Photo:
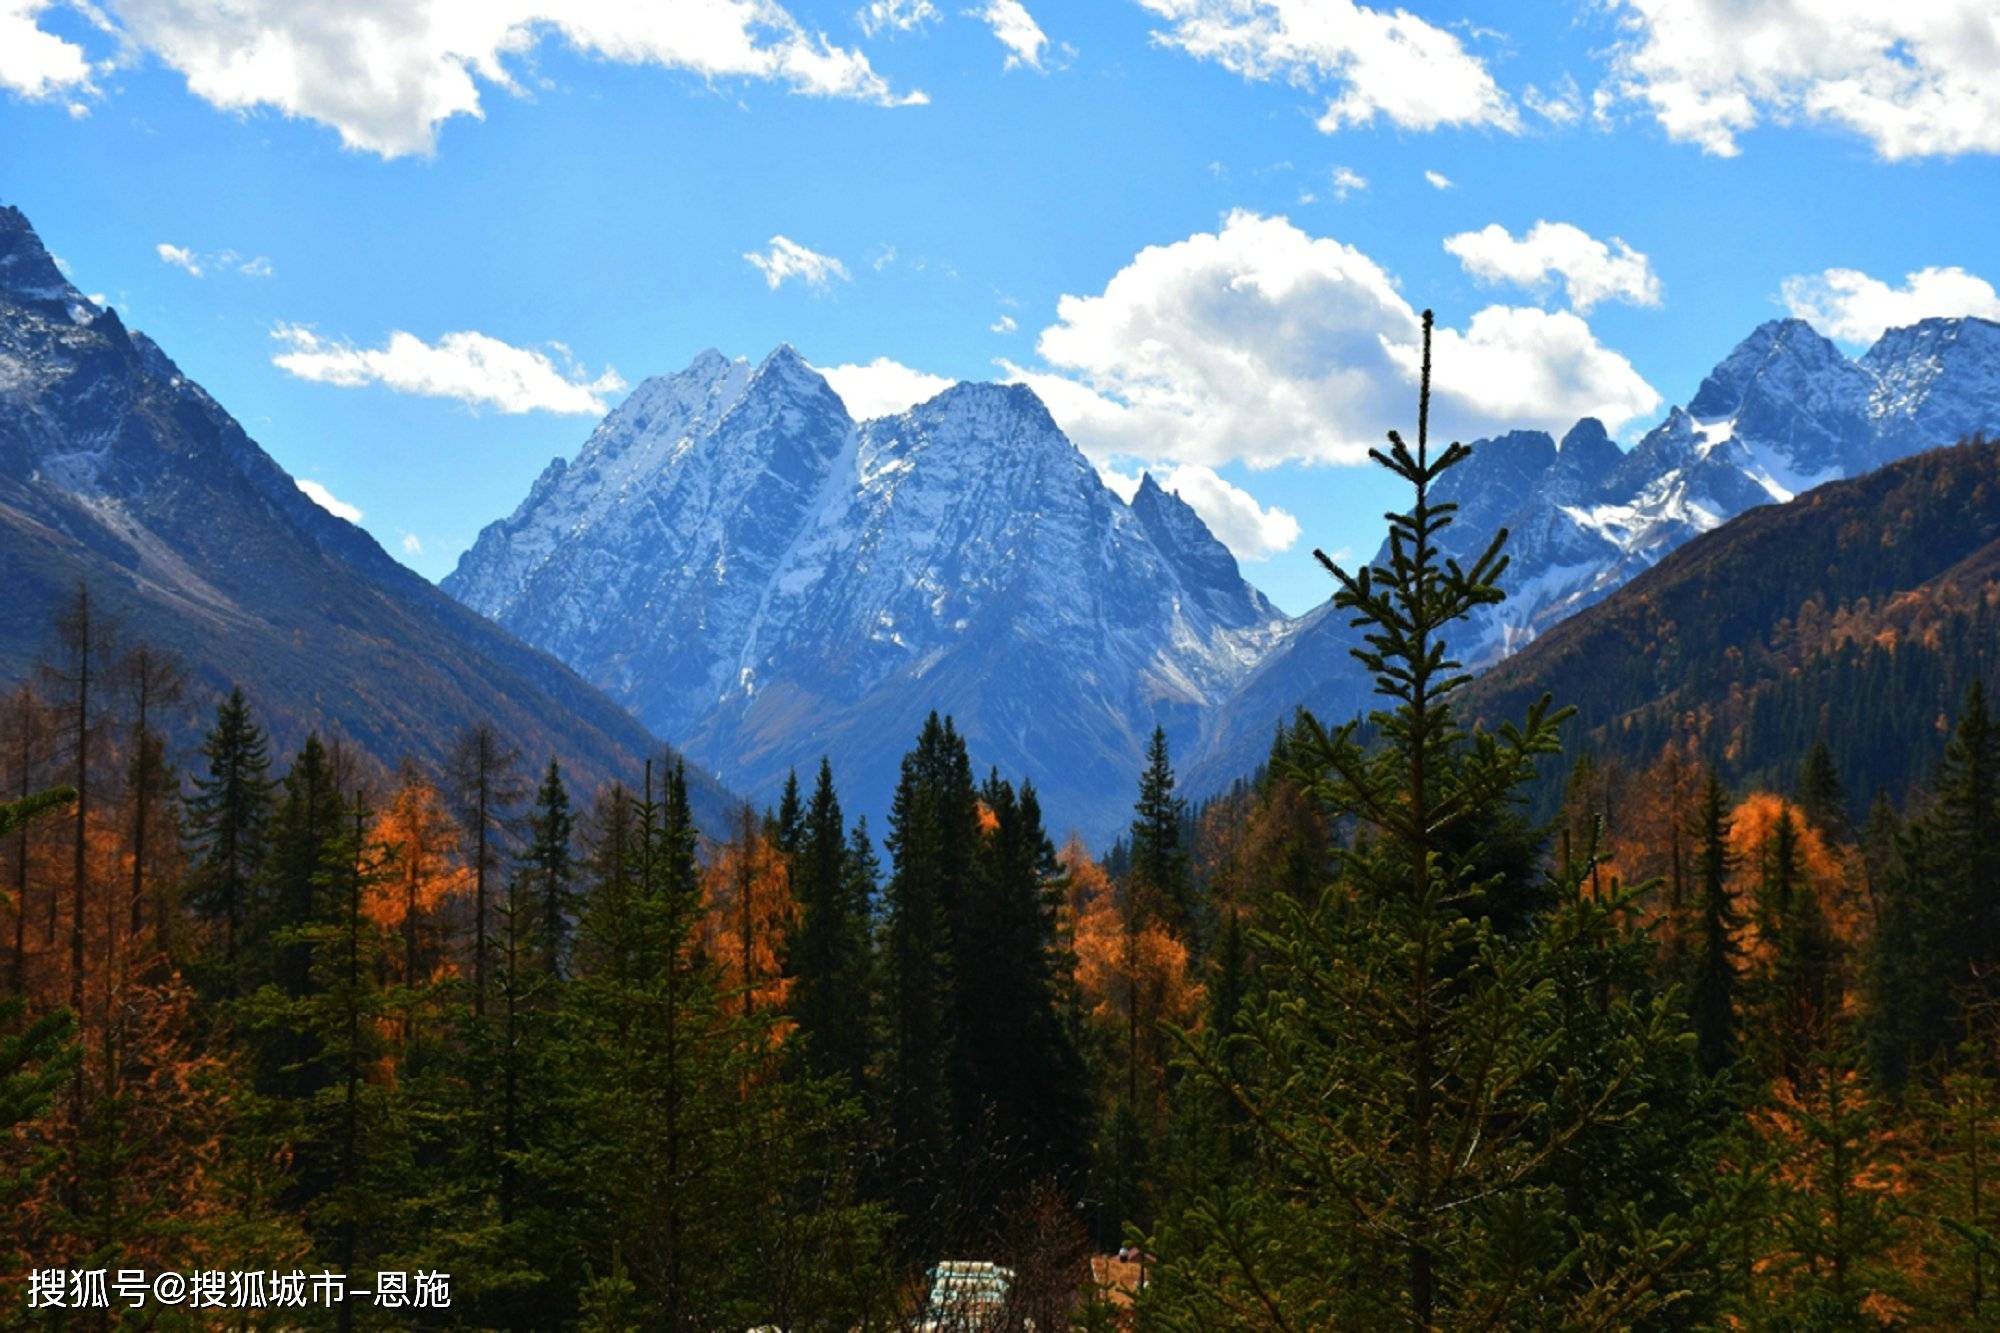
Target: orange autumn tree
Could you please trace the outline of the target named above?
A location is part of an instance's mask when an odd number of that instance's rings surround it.
[[[392,869],[370,891],[363,910],[380,929],[398,939],[400,947],[395,950],[397,979],[406,986],[436,979],[450,967],[443,944],[443,920],[449,909],[472,890],[472,871],[463,861],[460,830],[438,790],[414,763],[406,760],[399,770],[393,796],[377,818],[372,839],[386,850]]]
[[[1165,1043],[1160,1023],[1186,1027],[1198,1024],[1205,990],[1191,975],[1188,949],[1158,914],[1135,910],[1134,895],[1119,888],[1073,836],[1058,855],[1068,882],[1067,910],[1076,961],[1075,987],[1084,1017],[1103,1045],[1122,1052],[1115,1060],[1141,1113],[1159,1115],[1164,1094]],[[1136,1031],[1136,1046],[1124,1050]]]
[[[790,991],[791,979],[783,974],[784,944],[798,917],[797,904],[791,892],[788,860],[763,829],[747,804],[739,811],[731,839],[720,847],[703,872],[704,914],[700,934],[706,953],[719,966],[721,991],[739,997],[744,1016],[783,1005]]]

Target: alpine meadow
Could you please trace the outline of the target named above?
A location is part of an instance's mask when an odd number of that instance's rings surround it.
[[[2000,13],[1980,0],[1802,6],[1779,0],[1426,0],[1403,9],[1355,0],[682,0],[651,6],[461,5],[445,0],[0,0],[0,1328],[980,1333],[2000,1329],[2000,615]]]

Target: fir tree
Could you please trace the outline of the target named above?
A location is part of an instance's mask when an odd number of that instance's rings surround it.
[[[1240,1078],[1209,1043],[1191,1043],[1193,1077],[1221,1087],[1247,1111],[1256,1165],[1183,1206],[1158,1237],[1161,1265],[1148,1302],[1162,1324],[1254,1323],[1269,1327],[1476,1326],[1504,1321],[1536,1326],[1627,1324],[1664,1307],[1699,1241],[1688,1218],[1645,1213],[1626,1198],[1603,1203],[1600,1217],[1568,1218],[1561,1190],[1567,1156],[1643,1111],[1683,1046],[1670,1000],[1593,982],[1582,989],[1599,1009],[1586,1049],[1562,1052],[1564,977],[1603,975],[1622,944],[1627,895],[1591,901],[1573,876],[1548,896],[1550,905],[1503,934],[1487,915],[1487,878],[1451,835],[1495,819],[1533,779],[1539,760],[1556,751],[1559,715],[1545,701],[1498,733],[1465,730],[1451,704],[1467,677],[1450,658],[1444,632],[1475,609],[1499,601],[1504,532],[1468,564],[1442,558],[1437,540],[1453,509],[1432,497],[1438,478],[1468,454],[1456,443],[1433,457],[1428,442],[1430,317],[1427,313],[1416,448],[1395,435],[1376,459],[1414,490],[1414,508],[1392,519],[1387,563],[1352,575],[1321,556],[1338,582],[1335,605],[1366,632],[1357,652],[1385,705],[1369,719],[1381,745],[1364,751],[1354,722],[1331,732],[1306,719],[1302,769],[1313,795],[1336,817],[1362,820],[1370,835],[1340,856],[1340,880],[1302,901],[1281,897],[1259,939],[1275,984],[1246,1020]],[[1682,1142],[1677,1170],[1688,1171],[1691,1145]]]
[[[1150,740],[1130,831],[1131,879],[1148,912],[1161,912],[1175,929],[1186,933],[1195,925],[1188,860],[1183,838],[1186,802],[1175,794],[1175,783],[1164,728],[1156,727]]]
[[[874,856],[859,828],[860,846],[848,845],[830,763],[822,759],[812,795],[803,813],[793,861],[792,881],[800,912],[800,925],[789,959],[794,981],[792,1009],[810,1068],[821,1074],[840,1077],[856,1093],[865,1086],[872,1045],[869,901],[874,889],[872,874],[857,874],[856,858]]]
[[[1737,1053],[1737,936],[1740,920],[1729,885],[1734,859],[1729,843],[1730,817],[1728,795],[1712,770],[1707,776],[1699,802],[1695,873],[1696,911],[1689,1004],[1696,1040],[1696,1059],[1703,1073],[1713,1077],[1726,1070]]]
[[[216,719],[202,746],[206,770],[195,777],[195,793],[189,804],[190,838],[195,854],[189,901],[198,913],[221,926],[221,959],[212,989],[227,997],[237,994],[242,983],[239,966],[245,926],[263,865],[272,810],[272,786],[265,737],[254,721],[241,689],[233,689],[217,710]]]
[[[537,952],[541,955],[543,969],[551,979],[560,979],[566,968],[571,917],[574,909],[572,836],[574,821],[559,764],[552,758],[537,792],[528,823],[529,842],[523,854],[521,872],[528,877],[539,904],[540,917],[535,934]],[[516,891],[510,883],[510,898]],[[516,940],[522,932],[514,928]]]
[[[498,874],[512,827],[513,808],[525,793],[518,771],[519,752],[505,745],[489,724],[479,723],[460,735],[453,752],[451,766],[452,789],[465,839],[473,878],[473,937],[471,947],[473,1013],[485,1015],[492,885]]]
[[[1824,740],[1815,742],[1801,763],[1797,783],[1798,801],[1808,821],[1830,841],[1845,842],[1852,832],[1846,797],[1831,751]]]

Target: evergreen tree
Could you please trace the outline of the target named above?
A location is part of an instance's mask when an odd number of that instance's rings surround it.
[[[1433,457],[1428,444],[1430,317],[1427,313],[1416,448],[1395,435],[1375,458],[1414,489],[1414,508],[1392,518],[1388,562],[1353,575],[1325,560],[1338,583],[1334,604],[1367,632],[1361,659],[1385,704],[1368,719],[1381,744],[1364,751],[1354,722],[1329,733],[1308,718],[1302,747],[1309,789],[1334,817],[1362,820],[1370,835],[1340,856],[1340,879],[1302,901],[1280,897],[1259,939],[1275,984],[1246,1020],[1239,1077],[1209,1043],[1192,1044],[1192,1077],[1221,1087],[1247,1111],[1256,1160],[1232,1182],[1184,1204],[1159,1233],[1160,1270],[1147,1301],[1164,1326],[1241,1323],[1280,1328],[1624,1325],[1647,1318],[1683,1290],[1700,1235],[1687,1217],[1648,1212],[1632,1195],[1600,1202],[1596,1216],[1568,1217],[1562,1188],[1570,1155],[1588,1141],[1613,1148],[1619,1123],[1648,1112],[1661,1072],[1685,1059],[1671,999],[1599,983],[1625,942],[1627,894],[1595,902],[1573,876],[1548,895],[1550,906],[1503,935],[1486,914],[1487,879],[1448,836],[1516,801],[1557,743],[1558,715],[1544,702],[1498,733],[1465,730],[1451,703],[1467,677],[1449,657],[1444,632],[1476,608],[1498,602],[1504,533],[1468,564],[1443,559],[1437,540],[1453,508],[1432,498],[1439,477],[1468,454],[1456,443]],[[1597,1011],[1584,1048],[1565,1051],[1564,994],[1588,995]],[[1700,1180],[1698,1145],[1683,1138],[1674,1168]]]
[[[572,836],[574,821],[558,761],[552,758],[537,792],[528,823],[529,842],[523,854],[521,871],[529,880],[539,904],[540,917],[535,932],[536,948],[547,976],[559,980],[566,968],[571,918],[574,908]],[[522,933],[518,927],[510,927],[517,942]],[[515,894],[515,885],[509,884],[510,900]]]
[[[452,789],[473,875],[473,936],[471,947],[473,1013],[485,1015],[492,887],[501,867],[504,851],[513,827],[513,809],[525,793],[518,771],[519,752],[505,745],[489,724],[481,723],[469,728],[458,737],[451,760]]]
[[[202,746],[207,769],[195,777],[195,793],[188,805],[190,838],[195,854],[189,899],[197,913],[221,927],[220,963],[215,967],[211,990],[226,997],[237,995],[242,984],[239,965],[247,919],[253,909],[253,897],[263,866],[272,811],[273,790],[265,738],[253,719],[241,689],[233,689],[218,709],[215,721]]]
[[[1831,841],[1844,842],[1851,836],[1851,822],[1847,806],[1847,798],[1831,752],[1823,739],[1815,742],[1801,763],[1797,783],[1798,801],[1809,823]]]
[[[1176,930],[1186,933],[1197,925],[1186,847],[1182,836],[1187,803],[1175,794],[1175,782],[1164,729],[1156,726],[1150,741],[1130,832],[1131,880],[1148,913],[1160,912]]]
[[[774,824],[773,840],[779,851],[789,858],[796,858],[800,852],[804,828],[804,816],[796,770],[788,770]]]
[[[874,856],[858,828],[859,846],[848,844],[830,763],[822,759],[812,796],[803,813],[794,851],[792,883],[800,912],[799,929],[789,959],[794,982],[792,1009],[810,1068],[820,1074],[842,1078],[849,1089],[858,1093],[866,1084],[872,1045],[871,996],[872,968],[869,921],[872,874],[856,874],[856,858]]]
[[[1704,1075],[1715,1076],[1727,1070],[1737,1051],[1738,930],[1741,922],[1728,881],[1735,861],[1729,844],[1730,816],[1728,796],[1712,769],[1706,778],[1699,802],[1695,873],[1696,911],[1689,1004],[1696,1040],[1696,1059]]]

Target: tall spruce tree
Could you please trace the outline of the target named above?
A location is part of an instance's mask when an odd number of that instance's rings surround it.
[[[1647,1319],[1684,1287],[1680,1267],[1699,1246],[1688,1222],[1627,1196],[1598,1202],[1599,1216],[1567,1217],[1562,1186],[1570,1154],[1648,1109],[1663,1070],[1686,1061],[1671,997],[1595,982],[1582,989],[1598,1007],[1583,1048],[1564,1048],[1564,977],[1604,975],[1632,937],[1621,922],[1630,894],[1592,901],[1573,876],[1515,928],[1503,933],[1488,916],[1487,891],[1499,882],[1451,837],[1516,802],[1544,757],[1558,751],[1558,714],[1543,700],[1519,726],[1467,731],[1451,704],[1467,676],[1450,657],[1445,634],[1476,608],[1500,601],[1504,532],[1467,564],[1444,558],[1437,541],[1454,508],[1433,499],[1439,478],[1469,453],[1457,443],[1434,455],[1428,445],[1431,317],[1426,311],[1416,446],[1396,435],[1374,457],[1414,491],[1413,508],[1392,518],[1387,563],[1352,574],[1321,556],[1338,583],[1334,605],[1364,631],[1363,662],[1384,705],[1368,719],[1381,744],[1364,750],[1354,722],[1331,731],[1303,720],[1303,780],[1333,817],[1361,821],[1367,835],[1341,854],[1339,879],[1301,900],[1280,896],[1259,941],[1275,984],[1246,1017],[1240,1076],[1210,1043],[1190,1043],[1195,1079],[1221,1087],[1246,1110],[1254,1161],[1229,1182],[1185,1203],[1159,1233],[1160,1267],[1147,1304],[1161,1326],[1348,1327],[1611,1326]],[[1695,1145],[1680,1143],[1676,1170],[1690,1170]]]
[[[871,998],[872,964],[868,912],[872,883],[864,885],[854,870],[830,763],[823,757],[811,797],[802,814],[793,857],[792,886],[801,917],[788,962],[794,981],[792,1009],[809,1066],[819,1074],[840,1077],[851,1091],[860,1092],[866,1083],[872,1045]]]
[[[538,904],[539,918],[534,931],[534,947],[549,978],[560,979],[567,965],[571,917],[574,911],[573,815],[558,761],[551,757],[528,820],[529,842],[523,853],[520,871],[529,880],[529,888]],[[523,931],[513,926],[513,940],[523,939]],[[510,883],[509,898],[516,896],[516,889]]]
[[[194,795],[188,803],[189,831],[194,854],[189,900],[197,913],[221,928],[220,958],[212,970],[211,991],[227,997],[237,994],[242,983],[239,967],[244,933],[263,865],[273,807],[273,789],[265,736],[257,726],[241,688],[232,688],[204,741],[205,771],[196,774]]]
[[[1689,959],[1693,972],[1689,988],[1689,1006],[1696,1039],[1696,1060],[1704,1073],[1714,1077],[1728,1068],[1737,1051],[1738,932],[1741,922],[1729,884],[1735,858],[1728,842],[1731,822],[1728,794],[1712,769],[1708,774],[1699,800],[1696,858],[1694,945]]]
[[[473,878],[473,926],[471,946],[472,1001],[474,1014],[483,1016],[486,1008],[491,905],[507,846],[514,830],[514,808],[526,792],[518,771],[520,752],[504,743],[490,725],[482,722],[465,729],[455,744],[450,767],[453,795]]]
[[[1149,913],[1161,913],[1177,932],[1189,934],[1197,927],[1187,851],[1183,837],[1187,802],[1175,794],[1176,783],[1164,729],[1156,726],[1149,743],[1130,831],[1131,876],[1134,891],[1144,902]]]

